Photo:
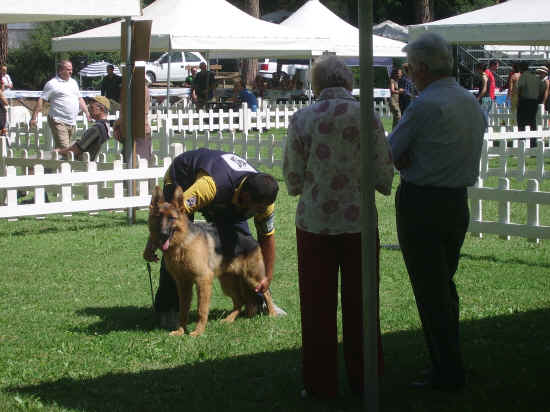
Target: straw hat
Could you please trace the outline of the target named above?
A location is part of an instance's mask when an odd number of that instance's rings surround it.
[[[102,105],[109,111],[111,105],[109,99],[103,96],[95,96],[90,98],[93,100]]]
[[[536,68],[536,72],[540,72],[544,74],[548,74],[548,68],[544,66],[541,66]]]

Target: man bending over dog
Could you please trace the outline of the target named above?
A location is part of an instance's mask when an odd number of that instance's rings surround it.
[[[166,173],[164,180],[164,196],[167,202],[171,202],[176,187],[180,186],[184,191],[184,209],[192,221],[194,212],[200,211],[208,222],[213,223],[219,231],[222,242],[223,254],[235,256],[247,252],[251,245],[252,236],[246,221],[253,216],[265,265],[266,279],[255,289],[259,296],[258,303],[261,310],[264,305],[263,293],[268,290],[273,278],[275,255],[274,202],[278,192],[278,184],[271,175],[258,172],[243,159],[233,154],[221,151],[202,148],[196,150],[188,151],[176,157]],[[161,262],[159,285],[154,302],[155,311],[159,314],[160,327],[171,328],[177,323],[179,307],[175,282],[167,271],[163,258]],[[150,236],[143,254],[144,259],[150,262],[158,261]],[[286,314],[283,310],[275,306],[278,315]]]

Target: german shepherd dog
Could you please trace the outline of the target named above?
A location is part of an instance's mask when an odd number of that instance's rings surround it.
[[[245,314],[252,317],[257,311],[256,294],[254,290],[265,277],[265,266],[259,245],[249,253],[228,257],[222,255],[220,236],[215,226],[208,223],[193,223],[187,216],[182,207],[184,199],[181,187],[177,186],[171,203],[165,202],[162,190],[156,185],[150,204],[148,224],[152,242],[155,248],[160,248],[163,252],[166,268],[176,283],[179,301],[180,315],[179,328],[169,334],[179,336],[187,332],[186,327],[192,296],[193,285],[197,285],[198,309],[198,320],[195,330],[189,334],[197,337],[204,332],[208,319],[214,277],[219,279],[224,293],[233,300],[233,309],[223,321],[232,322],[236,319],[245,304]],[[275,316],[276,314],[270,292],[264,294],[269,316]]]

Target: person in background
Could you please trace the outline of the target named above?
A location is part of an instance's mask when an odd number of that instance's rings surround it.
[[[215,76],[213,72],[207,70],[206,62],[201,62],[199,66],[200,68],[200,72],[196,74],[192,87],[192,100],[197,106],[200,109],[204,108],[208,102],[212,100],[214,96],[214,91],[216,87],[216,83]]]
[[[71,62],[67,60],[62,60],[58,63],[57,70],[57,75],[46,83],[38,102],[34,109],[30,122],[30,128],[36,127],[38,112],[42,111],[44,100],[50,103],[47,120],[55,141],[55,148],[62,149],[70,146],[71,139],[74,135],[76,131],[76,118],[80,110],[84,113],[89,121],[91,121],[91,117],[86,104],[81,96],[78,84],[71,76],[73,68]]]
[[[196,77],[197,72],[197,68],[196,67],[192,67],[189,74],[186,78],[183,86],[189,88],[192,87],[194,80]]]
[[[525,130],[526,126],[530,126],[530,130],[536,130],[537,127],[536,120],[538,106],[541,98],[544,94],[544,89],[545,85],[541,78],[533,72],[529,70],[529,66],[527,62],[521,62],[519,68],[521,75],[518,82],[518,99],[517,122],[519,130],[521,131]],[[536,138],[531,138],[531,146],[536,145]]]
[[[254,83],[254,87],[253,92],[256,97],[261,98],[263,99],[266,88],[264,79],[261,75],[257,74],[255,78]]]
[[[392,124],[392,129],[396,127],[401,118],[401,112],[399,102],[400,96],[403,92],[403,89],[400,89],[399,85],[399,81],[402,76],[402,71],[398,68],[393,68],[390,77],[390,110],[392,114],[393,119]]]
[[[256,96],[249,90],[244,86],[242,80],[236,80],[234,84],[233,101],[234,103],[238,104],[246,103],[252,112],[256,112],[258,108],[258,102]]]
[[[7,121],[7,112],[8,102],[6,98],[3,93],[4,89],[3,87],[0,87],[0,136],[6,136],[7,134],[7,127],[6,129]]]
[[[491,77],[492,83],[492,88],[490,88],[489,93],[494,102],[496,98],[496,80],[498,77],[498,70],[500,62],[497,60],[492,60],[489,62],[488,71],[488,76]]]
[[[550,87],[550,83],[548,74],[548,70],[546,66],[541,66],[536,69],[536,74],[539,76],[543,83],[543,86],[544,90],[542,94],[540,104],[544,105],[546,110],[546,108],[548,104]]]
[[[352,96],[353,78],[351,70],[337,56],[323,56],[316,61],[312,69],[312,83],[317,102],[298,111],[291,118],[283,158],[283,173],[289,195],[300,196],[295,216],[302,337],[302,371],[304,388],[301,397],[335,398],[338,394],[338,335],[337,331],[338,277],[340,271],[344,355],[348,380],[353,392],[359,395],[363,390],[363,336],[362,257],[360,218],[362,212],[361,197],[360,103]],[[379,119],[375,113],[370,132],[374,134],[372,158],[376,190],[385,195],[390,195],[394,170],[390,155],[390,149]],[[378,328],[379,351],[378,356],[378,371],[382,374],[383,360],[380,333]]]
[[[427,32],[405,46],[411,75],[419,94],[407,110],[407,114],[389,136],[393,160],[401,178],[395,197],[397,233],[401,250],[413,290],[431,362],[430,373],[410,385],[415,388],[429,388],[447,391],[458,391],[466,385],[466,379],[460,346],[459,329],[459,298],[453,278],[458,268],[460,252],[470,220],[468,204],[467,187],[476,183],[479,172],[479,164],[484,133],[487,126],[486,118],[475,98],[470,92],[459,85],[453,77],[453,55],[448,43],[439,35]]]
[[[149,82],[146,76],[146,83],[144,90],[144,96],[145,102],[144,106],[145,128],[145,136],[135,136],[134,139],[136,153],[139,157],[150,160],[152,156],[152,145],[151,128],[149,119],[150,101],[150,97],[148,85]],[[121,122],[125,121],[125,112],[121,112],[119,117],[113,125],[113,136],[124,145],[126,142],[126,137],[122,135]],[[125,101],[125,96],[126,92],[124,87],[121,92],[121,101]],[[126,152],[123,148],[124,162],[129,162],[126,158]]]
[[[82,153],[87,151],[90,155],[90,160],[94,162],[102,146],[109,138],[109,126],[107,118],[110,108],[110,102],[108,98],[104,96],[95,96],[90,99],[89,110],[91,116],[96,122],[86,130],[81,138],[70,146],[66,148],[57,150],[61,155],[66,155],[70,152],[73,152],[78,160],[82,160]]]
[[[477,70],[480,77],[480,82],[478,92],[476,96],[478,102],[481,106],[485,114],[488,115],[492,108],[493,100],[490,95],[491,86],[492,82],[491,78],[488,74],[487,65],[484,63],[479,63],[477,66]]]
[[[0,69],[1,79],[0,86],[2,86],[4,90],[11,89],[13,88],[13,84],[12,80],[10,76],[7,72],[7,67],[6,65],[2,65]]]
[[[103,79],[101,83],[101,95],[120,103],[120,97],[122,81],[122,78],[114,73],[114,67],[111,63],[107,67],[107,75]]]
[[[507,101],[510,106],[510,109],[512,113],[512,118],[513,124],[516,124],[517,113],[518,99],[518,82],[521,75],[518,64],[514,63],[512,66],[512,70],[509,75],[508,82]]]
[[[402,67],[402,77],[398,81],[398,87],[404,91],[399,95],[399,101],[400,111],[402,116],[409,105],[415,93],[413,84],[410,80],[408,70],[408,63],[404,63]]]

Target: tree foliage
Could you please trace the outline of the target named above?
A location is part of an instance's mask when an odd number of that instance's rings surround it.
[[[57,61],[68,58],[73,64],[73,70],[75,74],[88,63],[103,59],[116,63],[120,61],[120,53],[81,52],[61,53],[56,55],[51,48],[51,38],[67,35],[110,23],[114,19],[93,19],[89,20],[72,20],[43,23],[38,24],[27,42],[20,48],[11,50],[7,60],[13,75],[14,87],[18,89],[26,89],[39,90],[56,73],[55,66]]]

